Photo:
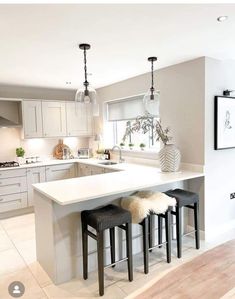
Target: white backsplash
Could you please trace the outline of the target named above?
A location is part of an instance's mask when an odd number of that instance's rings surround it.
[[[50,158],[53,156],[53,151],[54,147],[58,144],[58,138],[54,139],[46,139],[42,138],[23,140],[21,138],[21,132],[19,128],[0,128],[0,162],[5,161],[15,160],[16,156],[15,153],[15,149],[20,146],[24,148],[26,152],[24,157],[33,156],[38,156],[43,159]],[[77,155],[77,149],[83,147],[88,147],[89,143],[89,138],[65,137],[67,138],[63,138],[65,144],[71,148],[73,155]]]

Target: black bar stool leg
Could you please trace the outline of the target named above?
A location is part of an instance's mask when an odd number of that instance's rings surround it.
[[[83,260],[83,277],[85,281],[88,277],[88,236],[86,232],[87,228],[87,226],[86,224],[82,222],[82,244]]]
[[[110,229],[110,242],[111,258],[111,263],[115,263],[115,227],[111,228]],[[115,267],[115,265],[111,266],[114,267]]]
[[[162,217],[158,215],[158,245],[162,244]],[[162,246],[159,246],[160,249]]]
[[[97,232],[97,242],[98,260],[98,271],[99,289],[99,295],[102,296],[104,295],[104,250],[103,252],[104,246],[104,236],[103,238],[104,233],[102,230],[101,232]]]
[[[167,259],[167,263],[170,263],[171,261],[171,213],[169,209],[168,209],[165,215],[165,225],[166,241],[166,251]]]
[[[176,207],[176,223],[177,239],[177,257],[180,258],[181,258],[182,254],[182,208]]]
[[[146,217],[143,221],[143,245],[144,261],[144,273],[147,274],[148,274],[149,270],[149,257],[148,236],[148,217]]]
[[[128,261],[127,259],[128,267],[128,275],[129,281],[133,281],[133,268],[132,251],[132,224],[130,223],[126,223],[126,243],[127,255]]]
[[[153,232],[154,234],[153,225],[153,216],[151,213],[149,216],[148,222],[149,220],[149,248],[152,248],[153,246]],[[152,252],[152,250],[149,251]]]
[[[195,235],[196,249],[200,249],[200,236],[199,219],[199,205],[198,203],[194,203],[194,219],[195,231]]]

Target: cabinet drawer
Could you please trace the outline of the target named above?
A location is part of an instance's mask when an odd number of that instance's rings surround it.
[[[26,176],[26,169],[13,169],[11,170],[0,170],[0,179],[5,178],[17,177]]]
[[[16,177],[12,178],[0,179],[0,196],[6,194],[20,193],[23,192],[27,191],[27,184],[26,177]]]
[[[26,192],[24,193],[19,193],[15,194],[7,195],[0,196],[0,213],[5,212],[12,210],[23,208],[27,207],[27,194]]]

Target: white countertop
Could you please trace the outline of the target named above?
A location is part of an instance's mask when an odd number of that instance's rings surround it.
[[[14,167],[10,167],[0,168],[0,171],[12,170],[28,168],[34,167],[38,167],[54,165],[63,164],[67,164],[81,161],[77,158],[73,159],[63,160],[53,159],[49,159],[44,161],[36,162],[37,163],[22,164],[18,166]]]
[[[133,191],[171,183],[204,176],[203,172],[200,172],[184,170],[176,173],[162,173],[159,168],[152,167],[134,164],[124,163],[108,166],[98,164],[101,162],[94,159],[84,160],[65,160],[68,162],[75,162],[99,166],[110,169],[121,170],[117,172],[75,178],[57,181],[42,183],[33,185],[36,190],[57,203],[61,205],[66,205],[80,202],[103,197],[113,195],[119,195],[125,192]]]

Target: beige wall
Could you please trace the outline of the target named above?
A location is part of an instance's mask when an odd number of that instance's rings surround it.
[[[157,88],[161,91],[160,110],[161,118],[164,125],[171,127],[171,133],[174,138],[173,140],[180,148],[182,155],[182,161],[186,163],[204,164],[204,117],[205,67],[204,69],[205,58],[201,58],[189,61],[161,69],[155,72],[155,80]],[[130,96],[144,93],[148,90],[150,82],[150,74],[148,73],[98,89],[99,99],[100,103],[111,100]],[[98,131],[102,131],[102,116],[96,124]]]
[[[0,97],[25,99],[37,99],[58,100],[73,100],[75,95],[75,90],[63,89],[44,88],[27,86],[7,85],[4,85],[0,84]]]

